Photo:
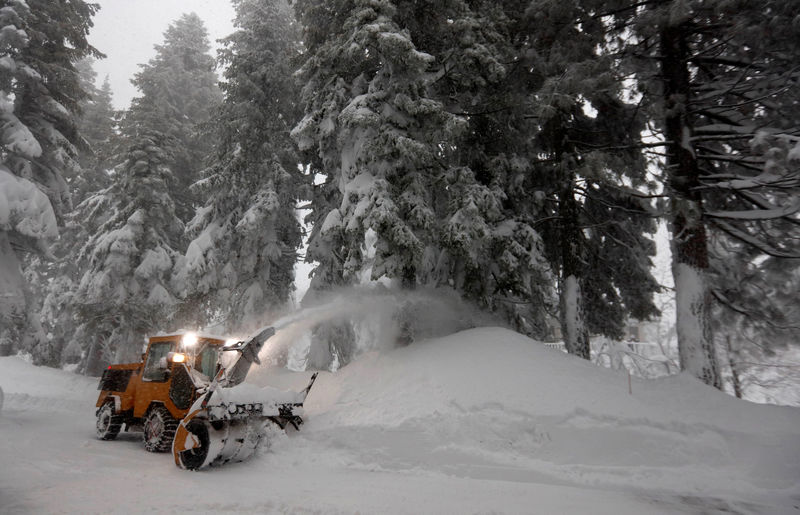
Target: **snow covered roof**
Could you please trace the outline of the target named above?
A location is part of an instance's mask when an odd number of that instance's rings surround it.
[[[207,333],[198,332],[194,331],[182,330],[182,331],[166,333],[167,332],[159,332],[153,335],[149,336],[148,340],[152,338],[167,339],[165,338],[174,337],[179,338],[189,333],[194,333],[197,338],[200,339],[214,340],[223,341],[223,342],[233,338],[218,335]]]

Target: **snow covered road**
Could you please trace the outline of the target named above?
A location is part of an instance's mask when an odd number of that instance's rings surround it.
[[[653,382],[635,381],[633,395],[627,393],[627,378],[545,348],[519,335],[500,329],[480,329],[383,353],[370,353],[336,373],[321,375],[307,400],[306,423],[300,432],[276,435],[272,447],[250,461],[197,472],[179,471],[170,455],[145,453],[138,433],[122,433],[115,442],[98,441],[94,436],[95,380],[51,369],[33,367],[16,357],[0,358],[0,384],[7,394],[0,418],[0,513],[357,513],[751,513],[800,514],[800,409],[756,405],[731,398],[681,376]],[[249,381],[259,386],[303,387],[309,374],[260,369],[252,371]]]

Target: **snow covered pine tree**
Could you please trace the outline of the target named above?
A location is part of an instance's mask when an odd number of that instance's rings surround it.
[[[796,260],[800,255],[798,244],[800,176],[797,165],[798,101],[796,83],[800,77],[794,62],[800,48],[800,27],[794,22],[800,15],[798,2],[771,2],[761,6],[742,0],[689,3],[676,0],[643,4],[631,1],[597,15],[616,31],[629,67],[636,73],[643,106],[647,106],[666,146],[665,191],[670,196],[673,267],[676,287],[678,342],[682,367],[711,386],[722,387],[712,328],[711,313],[713,292],[709,279],[713,236],[733,240],[758,251],[746,258],[756,262],[767,256]]]
[[[201,326],[213,322],[233,330],[254,330],[265,315],[283,308],[290,299],[294,281],[294,267],[301,242],[301,228],[295,212],[297,196],[302,193],[303,176],[297,165],[300,161],[288,134],[296,118],[296,96],[290,59],[299,52],[299,39],[288,2],[269,0],[236,0],[236,31],[224,40],[219,60],[225,68],[224,102],[215,113],[216,157],[195,189],[208,194],[208,200],[186,229],[192,240],[176,268],[175,287],[184,303],[180,316]]]
[[[0,352],[10,352],[14,342],[22,342],[23,348],[31,349],[44,339],[21,273],[21,258],[27,255],[47,253],[47,242],[57,235],[56,223],[70,203],[64,176],[77,168],[75,157],[79,136],[76,126],[77,103],[87,96],[82,88],[74,64],[85,56],[102,56],[85,39],[98,6],[80,0],[64,3],[45,0],[3,0],[0,4],[0,184],[0,283]]]
[[[209,47],[206,30],[197,14],[188,14],[175,21],[166,31],[164,45],[156,45],[156,57],[143,67],[133,81],[142,94],[133,101],[121,124],[122,162],[117,166],[113,185],[87,199],[79,208],[83,221],[98,228],[80,252],[82,277],[74,297],[81,323],[74,337],[88,346],[81,367],[86,374],[96,374],[105,362],[138,360],[143,335],[152,329],[169,327],[179,302],[172,288],[171,278],[174,263],[185,250],[182,216],[193,214],[196,206],[188,187],[199,174],[204,157],[209,150],[206,140],[199,134],[198,125],[207,121],[221,96],[216,84],[213,59],[207,54]]]

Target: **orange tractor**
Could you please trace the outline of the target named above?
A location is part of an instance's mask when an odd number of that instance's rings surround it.
[[[142,430],[146,450],[154,453],[172,450],[177,466],[192,470],[233,461],[241,461],[252,455],[265,437],[267,424],[275,424],[284,430],[289,424],[296,429],[303,423],[299,412],[317,376],[313,374],[307,387],[299,392],[287,392],[269,388],[262,389],[242,384],[252,364],[259,363],[258,354],[264,343],[275,331],[271,326],[245,341],[226,340],[189,333],[151,337],[141,363],[112,365],[104,372],[98,387],[101,391],[97,401],[97,436],[104,440],[114,440],[124,425],[126,430]]]

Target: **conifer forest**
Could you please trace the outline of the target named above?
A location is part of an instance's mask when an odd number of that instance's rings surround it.
[[[657,339],[667,373],[683,372],[740,398],[757,383],[800,383],[800,2],[779,0],[233,0],[235,30],[215,45],[201,17],[190,12],[171,22],[151,59],[130,79],[138,92],[126,110],[114,108],[112,87],[93,69],[105,50],[90,43],[93,19],[101,6],[85,0],[0,0],[0,355],[27,354],[33,363],[95,376],[110,364],[139,360],[145,336],[187,328],[221,334],[250,332],[294,310],[323,305],[341,294],[390,296],[399,346],[427,338],[431,324],[441,333],[481,325],[502,326],[600,364],[600,340],[606,350],[630,339],[630,324],[659,322],[671,336]],[[347,365],[358,353],[363,330],[342,316],[311,326],[305,368],[328,370]],[[461,314],[438,323],[420,298],[441,300]],[[658,237],[666,240],[666,278],[656,272]],[[309,291],[296,291],[299,263],[311,268]]]

